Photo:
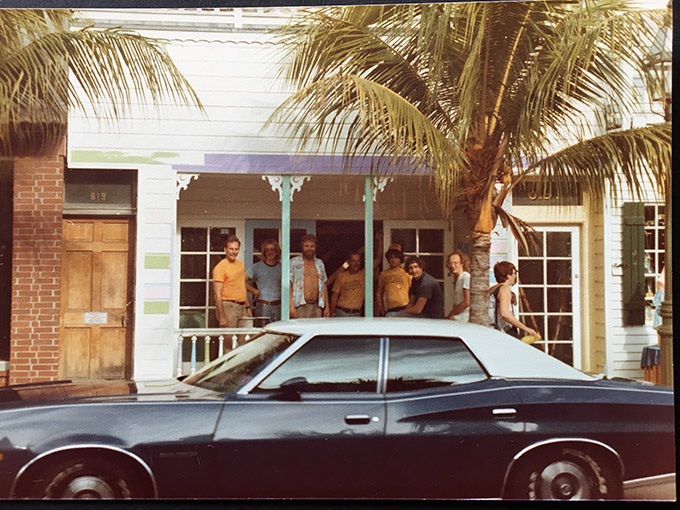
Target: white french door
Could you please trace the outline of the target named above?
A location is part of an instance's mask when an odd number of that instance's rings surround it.
[[[521,321],[539,331],[543,340],[533,345],[576,368],[581,368],[581,343],[580,302],[580,228],[569,226],[541,226],[535,227],[539,235],[538,246],[530,249],[528,253],[518,244],[517,251],[519,314]]]

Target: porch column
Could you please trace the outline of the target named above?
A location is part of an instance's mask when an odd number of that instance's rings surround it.
[[[287,320],[290,318],[290,286],[289,282],[290,264],[290,203],[291,199],[290,186],[290,175],[283,175],[281,185],[281,200],[282,204],[281,217],[281,247],[282,251],[281,266],[281,320]]]
[[[373,180],[373,176],[365,176],[365,222],[365,245],[364,257],[365,263],[365,294],[364,305],[366,317],[373,317],[373,261],[374,257],[373,252],[373,240],[374,236],[373,227],[373,205],[374,199]]]

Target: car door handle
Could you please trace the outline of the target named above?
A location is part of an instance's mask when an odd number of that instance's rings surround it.
[[[492,415],[493,413],[494,417],[500,418],[507,417],[514,417],[517,413],[516,409],[512,408],[497,408],[492,410]]]
[[[349,415],[345,416],[345,423],[352,425],[360,425],[369,424],[371,421],[371,417],[367,415]],[[378,417],[374,417],[372,421],[378,421]]]

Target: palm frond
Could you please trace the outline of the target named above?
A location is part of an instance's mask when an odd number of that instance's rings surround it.
[[[540,181],[548,183],[560,194],[568,194],[576,191],[576,186],[580,186],[594,197],[603,198],[608,190],[616,200],[620,189],[629,189],[636,197],[642,197],[644,192],[644,183],[649,182],[665,194],[666,173],[671,171],[671,151],[672,129],[670,124],[659,124],[612,132],[581,141],[545,157],[521,172],[519,178],[513,182],[513,186],[520,182],[522,177],[528,175],[537,175]]]
[[[85,104],[98,118],[113,119],[125,113],[129,104],[135,99],[142,103],[161,104],[165,101],[181,104],[193,105],[204,111],[199,98],[187,80],[174,65],[161,42],[118,29],[100,30],[89,27],[69,31],[70,14],[66,11],[57,13],[50,11],[0,11],[0,37],[6,44],[0,52],[0,139],[5,153],[18,143],[25,126],[40,130],[40,126],[58,126],[64,123],[69,107],[77,107],[88,113]]]
[[[356,156],[375,155],[375,173],[412,172],[423,168],[434,173],[437,185],[454,188],[458,179],[458,170],[464,166],[462,155],[431,121],[415,107],[395,92],[379,84],[355,75],[337,74],[308,85],[291,96],[275,110],[266,123],[264,130],[276,124],[291,140],[296,140],[298,151],[319,150],[327,142],[331,152],[336,151],[340,145],[348,168]]]
[[[538,232],[530,224],[506,211],[500,206],[494,205],[494,213],[500,220],[503,228],[509,229],[511,233],[521,246],[525,253],[535,253],[540,247],[540,238]]]
[[[670,136],[657,131],[600,135],[589,114],[610,98],[632,112],[642,110],[641,100],[628,77],[629,69],[640,69],[656,23],[662,20],[658,13],[633,9],[630,0],[590,0],[583,2],[559,1],[497,2],[336,7],[320,10],[284,33],[290,65],[284,67],[286,76],[303,89],[286,106],[287,114],[277,111],[277,121],[296,124],[288,132],[304,147],[313,137],[328,138],[330,149],[340,148],[346,155],[375,154],[399,155],[432,169],[440,201],[448,215],[455,193],[465,193],[470,207],[466,208],[469,221],[480,215],[479,207],[488,207],[489,190],[507,168],[527,165],[564,186],[582,184],[595,195],[624,185],[637,190],[650,176],[657,184],[664,180],[654,173],[665,165],[670,151]]]

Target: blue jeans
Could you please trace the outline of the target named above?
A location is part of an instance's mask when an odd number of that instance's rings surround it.
[[[334,316],[337,317],[359,317],[361,316],[361,312],[357,312],[351,313],[346,312],[337,308],[334,312]]]
[[[281,319],[281,305],[272,305],[264,303],[257,302],[255,308],[255,317],[269,317],[272,322],[277,321]]]

